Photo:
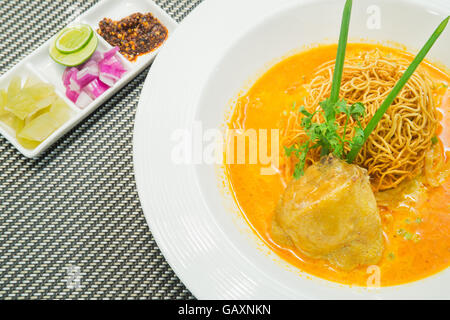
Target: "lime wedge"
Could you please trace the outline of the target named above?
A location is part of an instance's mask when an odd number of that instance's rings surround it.
[[[57,36],[56,41],[51,44],[49,50],[50,57],[58,63],[67,66],[71,67],[73,66],[77,66],[88,60],[95,51],[97,47],[98,40],[94,33],[92,33],[90,38],[87,43],[76,51],[68,53],[61,52],[57,47],[56,43],[59,38],[64,35],[64,29],[61,33],[61,36]]]
[[[57,37],[55,43],[57,50],[63,53],[72,53],[78,51],[86,45],[92,37],[93,31],[91,27],[85,24],[67,28],[65,28]]]

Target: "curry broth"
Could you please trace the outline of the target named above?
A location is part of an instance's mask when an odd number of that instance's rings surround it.
[[[389,286],[410,282],[427,277],[447,268],[450,262],[450,208],[448,201],[450,194],[450,179],[447,179],[443,186],[429,190],[423,187],[413,196],[405,196],[406,201],[380,208],[385,239],[385,248],[383,257],[379,264],[381,275],[381,286]],[[307,93],[303,85],[310,81],[316,67],[335,58],[337,45],[323,45],[285,59],[273,67],[260,78],[247,93],[238,99],[228,127],[233,128],[237,120],[242,129],[270,129],[283,127],[283,114],[287,113],[295,101],[299,104]],[[261,164],[236,164],[226,166],[227,177],[234,196],[244,216],[257,234],[282,258],[307,273],[336,282],[365,286],[368,278],[367,267],[361,267],[349,272],[334,269],[327,261],[311,259],[294,250],[283,247],[273,241],[269,232],[274,209],[287,184],[281,173],[274,175],[260,175]],[[450,134],[450,117],[448,112],[450,107],[450,91],[444,85],[435,90],[437,104],[444,115],[442,121],[443,127],[440,131],[440,143],[444,144],[445,150],[449,150]],[[347,54],[376,49],[405,56],[412,60],[412,56],[405,52],[379,45],[365,44],[348,44]],[[438,68],[424,61],[425,66],[432,77],[439,83],[449,83],[449,76]],[[421,237],[407,240],[398,231],[403,230],[412,234],[416,233]],[[407,200],[414,197],[415,201]]]

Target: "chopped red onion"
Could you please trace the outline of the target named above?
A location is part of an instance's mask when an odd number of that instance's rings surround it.
[[[81,88],[85,87],[85,86],[99,76],[99,69],[97,63],[94,61],[90,61],[90,63],[87,63],[86,66],[77,73],[77,82]]]
[[[66,87],[70,85],[70,79],[73,74],[78,72],[78,69],[74,67],[69,67],[64,70],[62,78],[64,86],[66,86]]]
[[[101,52],[97,51],[95,51],[91,57],[89,61],[94,61],[98,63],[99,62],[104,58],[104,56]]]
[[[105,73],[114,75],[119,77],[120,78],[122,74],[126,71],[120,63],[108,64],[100,63],[99,65],[99,69],[100,73]]]
[[[66,88],[66,95],[72,102],[76,103],[77,100],[80,94],[79,92],[71,90],[68,88]]]
[[[62,76],[63,83],[66,88],[66,96],[80,108],[84,108],[119,80],[126,71],[120,59],[117,55],[119,48],[115,47],[104,53],[96,51],[86,63],[77,67],[66,68]]]
[[[101,82],[102,82],[110,87],[111,87],[116,83],[118,79],[117,77],[111,76],[107,74],[100,73],[100,74],[99,78]]]
[[[112,57],[102,59],[99,63],[99,65],[111,65],[116,64],[122,66],[122,70],[123,68],[122,64],[120,60],[117,56],[110,56]]]
[[[83,109],[90,104],[93,100],[86,92],[83,91],[79,94],[78,98],[75,103],[79,108]]]
[[[69,85],[66,87],[73,91],[80,92],[81,88],[79,84],[78,84],[76,79],[77,77],[77,73],[72,73],[69,80]]]
[[[96,78],[84,87],[83,90],[85,92],[94,100],[98,97],[110,87],[104,83],[97,78]]]
[[[125,71],[122,65],[117,64],[109,65],[100,63],[99,66],[100,70],[99,77],[103,82],[111,86],[119,80]]]
[[[108,51],[103,54],[103,58],[105,59],[109,59],[111,57],[115,56],[115,54],[119,51],[119,47],[117,46]]]

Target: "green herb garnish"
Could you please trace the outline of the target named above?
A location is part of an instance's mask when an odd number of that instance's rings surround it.
[[[411,240],[415,242],[416,243],[420,241],[421,239],[419,235],[415,233],[413,234],[403,229],[398,229],[397,232],[397,234],[401,236],[406,240]]]
[[[433,136],[431,139],[432,144],[434,145],[438,143],[438,139],[437,136]]]
[[[333,76],[331,92],[329,102],[331,104],[336,104],[339,99],[339,93],[341,84],[345,58],[346,49],[348,37],[349,28],[350,20],[352,5],[352,0],[347,0],[344,8],[341,25],[340,34],[338,45],[337,54]]]
[[[364,116],[365,110],[365,106],[360,102],[350,105],[344,100],[339,100],[339,95],[344,65],[352,5],[352,0],[347,0],[343,12],[335,65],[332,82],[330,97],[319,103],[320,108],[312,113],[308,112],[303,106],[298,111],[303,114],[301,125],[305,131],[309,139],[305,142],[301,144],[297,143],[287,149],[285,146],[285,153],[289,158],[293,153],[299,159],[294,170],[294,178],[299,179],[304,173],[304,168],[308,152],[313,149],[321,148],[321,155],[327,155],[331,153],[335,156],[342,159],[346,158],[349,163],[353,162],[357,155],[369,136],[383,116],[386,111],[424,58],[445,28],[450,18],[449,16],[442,22],[418,54],[377,111],[364,130],[359,120]],[[350,139],[346,139],[347,127],[351,116],[357,125],[354,129],[354,136]],[[336,117],[344,113],[347,117],[343,127],[343,134],[339,136],[340,126],[336,121]],[[316,122],[312,119],[318,112],[324,119],[323,123]],[[351,150],[346,156],[345,154],[346,146]]]
[[[285,148],[286,155],[289,156],[294,153],[299,160],[296,165],[294,171],[294,178],[297,179],[304,174],[304,168],[307,154],[312,149],[321,148],[321,155],[334,154],[336,157],[343,158],[346,142],[351,147],[362,142],[363,136],[363,129],[360,123],[360,119],[364,116],[365,108],[363,104],[357,103],[349,106],[345,100],[339,100],[339,94],[344,64],[352,4],[352,0],[347,0],[344,8],[340,34],[331,91],[330,98],[320,102],[320,109],[311,114],[303,107],[298,111],[303,114],[301,125],[304,129],[309,140],[300,145],[296,144],[289,148]],[[352,140],[346,140],[347,125],[350,119],[351,116],[359,125],[355,130],[355,134]],[[338,134],[339,126],[336,122],[336,116],[342,113],[346,115],[346,120],[342,136]],[[323,123],[314,122],[313,118],[319,111],[324,119]]]
[[[388,255],[388,257],[390,260],[394,260],[395,258],[395,254],[392,252],[391,251]]]
[[[407,240],[411,240],[413,238],[413,234],[409,233],[410,232],[405,232],[403,235],[406,241]]]
[[[328,100],[320,103],[321,109],[313,113],[308,112],[304,107],[300,107],[300,112],[305,116],[302,118],[301,125],[309,138],[309,140],[300,145],[295,144],[289,148],[285,147],[285,152],[288,157],[295,154],[299,161],[297,163],[294,170],[294,178],[299,179],[304,173],[304,168],[307,154],[311,149],[315,149],[321,147],[321,151],[322,155],[326,155],[331,151],[336,157],[343,158],[346,143],[350,146],[359,143],[363,137],[364,132],[359,119],[364,116],[364,107],[361,103],[348,105],[344,99],[330,106]],[[350,140],[346,140],[347,125],[351,116],[359,124],[355,129],[354,137]],[[346,120],[342,137],[338,132],[339,127],[336,121],[336,115],[342,113],[346,115]],[[320,111],[326,122],[321,123],[313,122],[312,118]],[[328,115],[333,112],[333,116]]]

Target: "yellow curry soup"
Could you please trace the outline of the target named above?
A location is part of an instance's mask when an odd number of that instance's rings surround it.
[[[447,268],[450,261],[450,207],[448,202],[450,190],[450,181],[448,177],[441,186],[435,188],[425,187],[420,176],[412,181],[403,183],[399,187],[377,195],[378,207],[381,218],[384,242],[384,251],[379,266],[382,286],[391,286],[415,281],[437,273]],[[271,222],[276,207],[289,181],[283,165],[286,161],[284,153],[280,151],[280,171],[274,175],[261,175],[262,164],[230,164],[226,166],[227,178],[234,197],[247,221],[267,245],[282,258],[307,273],[329,280],[341,283],[365,286],[368,278],[367,266],[362,266],[348,272],[334,267],[325,260],[309,258],[294,248],[285,245],[274,240],[271,232]],[[301,103],[308,93],[306,86],[312,78],[317,67],[335,58],[336,45],[323,45],[300,53],[282,61],[270,69],[252,86],[250,90],[238,99],[231,119],[228,124],[229,128],[256,129],[282,129],[286,122],[286,115],[290,112],[294,102]],[[441,155],[445,159],[449,156],[450,126],[450,93],[446,86],[450,81],[449,76],[442,70],[426,61],[421,64],[433,79],[437,85],[433,87],[433,96],[440,114],[439,143],[446,154]],[[400,50],[372,44],[348,44],[347,56],[373,50],[379,50],[384,53],[397,55],[412,60],[412,55]]]

